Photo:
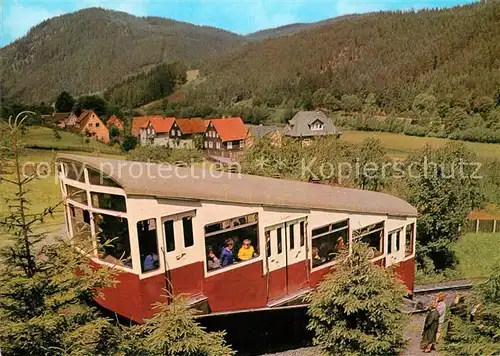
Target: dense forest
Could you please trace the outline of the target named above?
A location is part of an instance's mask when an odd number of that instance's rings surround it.
[[[76,95],[94,93],[110,87],[122,80],[126,76],[137,73],[162,63],[182,60],[188,65],[195,65],[209,56],[221,54],[246,43],[243,37],[224,30],[203,26],[199,26],[157,17],[136,17],[125,13],[97,8],[90,8],[47,20],[31,29],[27,35],[0,50],[2,87],[2,95],[25,103],[53,100],[61,91],[66,90]]]
[[[404,113],[412,109],[418,95],[430,95],[439,107],[459,107],[468,112],[473,111],[484,102],[497,101],[500,84],[500,2],[483,2],[470,5],[441,10],[424,10],[416,12],[383,12],[350,18],[317,28],[301,31],[295,34],[253,43],[231,54],[208,62],[201,73],[208,79],[191,94],[193,101],[220,102],[224,105],[250,99],[268,106],[319,107],[338,109],[344,95],[346,109],[354,110],[368,99],[379,109],[380,113]]]
[[[110,88],[105,92],[104,97],[111,103],[119,106],[123,108],[132,108],[146,104],[154,100],[160,99],[171,94],[177,86],[185,83],[187,79],[186,72],[186,67],[181,61],[168,64],[163,64],[156,67],[147,72],[142,73],[132,76]]]

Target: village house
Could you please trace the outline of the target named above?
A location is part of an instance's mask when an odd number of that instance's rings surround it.
[[[74,126],[76,121],[78,117],[72,112],[55,112],[49,115],[42,115],[42,118],[46,124],[54,124],[62,128],[70,127]]]
[[[273,147],[278,147],[281,145],[281,141],[283,133],[283,128],[276,126],[269,126],[260,124],[262,125],[247,125],[248,130],[246,139],[245,140],[245,147],[250,148],[255,144],[256,139],[260,139],[264,138],[269,139],[270,143]]]
[[[140,129],[140,145],[152,145],[165,146],[169,147],[171,138],[170,133],[175,120],[176,119],[172,117],[166,118],[162,116],[152,116],[147,122],[143,123]]]
[[[230,161],[238,159],[241,155],[245,147],[245,142],[247,135],[247,129],[240,117],[230,117],[232,118],[213,119],[209,121],[204,137],[204,150],[207,155],[213,159],[221,161],[226,160]]]
[[[109,116],[107,123],[106,121],[106,125],[108,128],[109,129],[113,126],[117,128],[117,129],[121,131],[124,130],[124,125],[123,121],[119,119],[114,115],[113,114],[110,118]]]
[[[105,143],[109,143],[109,132],[107,127],[93,110],[83,110],[73,126],[73,130],[79,133],[87,136],[101,141]]]
[[[198,135],[201,141],[204,133],[209,122],[209,120],[204,120],[200,118],[186,118],[182,119],[176,119],[172,127],[171,132],[171,136],[170,147],[175,148],[186,148],[195,149],[195,137]]]
[[[335,127],[330,118],[320,111],[299,111],[288,123],[284,130],[284,135],[301,140],[303,146],[309,145],[314,138],[317,137],[329,135],[334,135],[338,138],[340,134],[339,130]]]

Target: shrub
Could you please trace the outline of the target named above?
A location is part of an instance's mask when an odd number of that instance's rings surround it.
[[[403,335],[403,331],[406,321],[405,315],[399,311],[403,298],[407,293],[407,289],[396,277],[392,271],[375,265],[371,261],[374,252],[367,246],[363,244],[355,244],[351,255],[346,251],[339,258],[334,273],[328,274],[319,285],[316,291],[312,292],[308,298],[310,303],[308,308],[310,317],[308,328],[314,332],[314,343],[322,348],[329,355],[399,355],[404,349],[406,343]]]

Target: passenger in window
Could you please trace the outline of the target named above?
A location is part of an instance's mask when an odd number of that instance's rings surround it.
[[[345,249],[346,247],[343,239],[340,235],[337,239],[337,242],[335,248],[337,252],[338,252]]]
[[[153,252],[154,253],[149,254],[145,256],[144,261],[143,268],[145,273],[146,272],[158,268],[159,264],[159,262],[158,255]]]
[[[214,253],[213,248],[209,246],[207,250],[207,262],[208,270],[212,270],[220,268],[221,266],[220,260],[218,259]]]
[[[317,247],[313,247],[312,250],[312,261],[313,267],[319,266],[320,265],[326,261],[326,259],[319,256],[319,250]]]
[[[255,252],[254,248],[251,244],[251,242],[249,239],[245,239],[243,242],[242,246],[239,250],[238,255],[238,259],[242,261],[245,261],[258,256]]]
[[[233,264],[234,260],[232,251],[234,247],[234,240],[231,238],[229,238],[225,240],[225,246],[222,251],[220,259],[221,261],[221,266],[224,267]]]

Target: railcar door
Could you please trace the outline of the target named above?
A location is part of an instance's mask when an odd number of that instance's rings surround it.
[[[164,247],[162,252],[165,263],[166,275],[169,282],[167,287],[176,293],[197,293],[201,291],[202,270],[196,264],[198,258],[196,248],[199,248],[199,242],[195,241],[193,226],[193,221],[195,217],[194,211],[164,217],[161,219],[164,243]]]
[[[293,294],[302,288],[308,286],[308,266],[306,258],[307,254],[306,219],[304,218],[285,222],[265,228],[266,246],[266,255],[267,289],[268,302],[282,298]]]

